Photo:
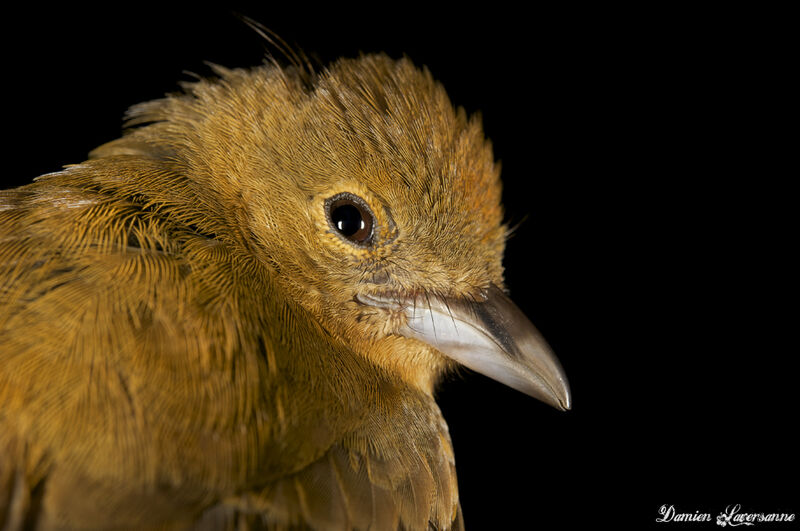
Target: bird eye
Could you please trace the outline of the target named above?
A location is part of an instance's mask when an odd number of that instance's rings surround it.
[[[374,216],[364,200],[359,197],[349,193],[343,193],[326,200],[326,209],[328,220],[333,229],[350,242],[360,245],[367,245],[372,236],[374,224]]]

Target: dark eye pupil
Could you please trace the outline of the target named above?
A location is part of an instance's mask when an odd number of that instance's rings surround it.
[[[350,237],[354,235],[359,231],[365,228],[366,224],[359,209],[355,206],[351,204],[345,204],[337,207],[331,211],[331,220],[338,231],[346,237]]]
[[[351,242],[361,245],[367,245],[371,240],[373,231],[374,219],[372,212],[363,199],[349,193],[342,193],[328,200],[326,204],[327,213],[331,226],[342,236]]]

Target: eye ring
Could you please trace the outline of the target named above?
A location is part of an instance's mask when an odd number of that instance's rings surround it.
[[[349,192],[344,192],[327,199],[325,203],[325,213],[329,224],[336,234],[349,243],[361,247],[365,247],[371,244],[376,223],[374,215],[366,202],[361,198]]]

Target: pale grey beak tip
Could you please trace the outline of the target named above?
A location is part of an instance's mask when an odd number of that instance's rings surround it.
[[[570,387],[563,373],[563,369],[562,369],[560,381],[561,385],[556,394],[557,402],[557,408],[563,411],[569,411],[572,407],[572,395]]]
[[[566,386],[563,395],[559,397],[559,408],[563,411],[567,411],[571,410],[572,406],[572,399],[570,390],[568,386]]]
[[[551,381],[551,385],[545,385],[532,389],[519,389],[527,394],[547,404],[560,411],[569,411],[572,407],[572,400],[571,391],[568,383],[561,372],[557,380]]]

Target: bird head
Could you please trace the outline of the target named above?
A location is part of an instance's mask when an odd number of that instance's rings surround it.
[[[295,71],[267,66],[251,70],[215,69],[221,79],[188,84],[187,93],[132,108],[131,124],[154,123],[98,150],[94,156],[150,152],[181,166],[180,173],[191,176],[191,185],[202,190],[202,201],[182,205],[187,212],[196,208],[195,225],[211,224],[209,211],[227,222],[205,228],[216,235],[227,233],[269,267],[285,293],[313,316],[323,331],[347,344],[352,350],[429,394],[442,373],[460,363],[556,407],[570,409],[569,389],[561,366],[535,328],[504,292],[502,259],[508,230],[503,223],[499,170],[478,119],[454,108],[441,85],[406,59],[395,61],[381,54],[336,62],[311,80]]]

